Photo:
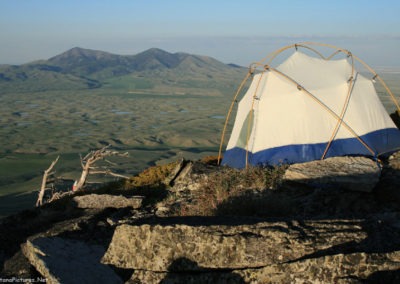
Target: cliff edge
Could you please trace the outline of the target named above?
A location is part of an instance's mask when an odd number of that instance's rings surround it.
[[[96,191],[85,191],[66,196],[38,208],[21,212],[0,221],[0,254],[1,274],[3,279],[45,279],[50,283],[288,283],[392,283],[400,281],[400,153],[396,153],[382,163],[363,157],[344,157],[288,166],[239,170],[216,166],[211,159],[193,162],[183,160],[164,166],[150,168],[127,182],[112,183]]]

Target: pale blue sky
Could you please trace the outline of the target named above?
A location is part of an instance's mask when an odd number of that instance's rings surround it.
[[[0,0],[0,63],[17,64],[51,57],[76,46],[106,51],[119,54],[135,54],[151,47],[157,47],[172,52],[180,51],[211,56],[226,63],[231,62],[244,65],[261,58],[275,49],[292,43],[311,40],[333,44],[348,49],[374,66],[400,66],[400,0],[338,0],[334,1],[294,0],[254,0],[250,1],[228,0],[76,0]]]

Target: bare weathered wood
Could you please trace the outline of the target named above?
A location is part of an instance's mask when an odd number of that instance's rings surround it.
[[[128,177],[115,173],[108,169],[102,170],[96,170],[99,168],[93,165],[100,160],[104,160],[108,163],[113,164],[104,158],[111,156],[127,156],[128,154],[127,152],[123,153],[116,151],[112,151],[108,149],[111,145],[108,145],[98,150],[94,150],[89,152],[83,159],[81,155],[81,160],[82,172],[80,177],[76,185],[75,190],[77,191],[81,190],[84,186],[89,175],[92,174],[103,174],[110,175],[123,178],[128,178]]]
[[[43,176],[42,181],[41,188],[39,192],[38,197],[36,204],[36,207],[41,206],[43,202],[43,199],[46,188],[46,186],[48,182],[48,177],[54,174],[54,172],[50,172],[58,161],[59,160],[59,156],[57,156],[57,157],[51,164],[48,169],[45,170]]]
[[[116,177],[124,178],[125,179],[129,179],[130,177],[120,174],[112,172],[111,170],[105,170],[103,171],[91,171],[90,174],[99,174],[110,175]]]

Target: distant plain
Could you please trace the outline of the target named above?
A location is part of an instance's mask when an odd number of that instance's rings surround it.
[[[129,153],[129,157],[117,159],[115,168],[122,174],[133,175],[152,165],[163,163],[183,157],[187,159],[197,159],[206,155],[215,155],[218,150],[220,136],[225,116],[235,89],[246,72],[245,68],[230,67],[215,60],[211,61],[212,71],[207,61],[206,67],[199,66],[204,58],[193,63],[189,62],[173,71],[162,66],[154,68],[146,68],[141,72],[119,76],[111,76],[101,80],[101,86],[84,88],[80,83],[83,76],[74,77],[71,84],[70,78],[59,72],[37,70],[33,65],[11,68],[7,66],[0,70],[0,76],[14,79],[0,81],[0,216],[33,206],[41,181],[42,173],[59,154],[61,158],[56,166],[56,176],[69,179],[78,179],[80,172],[80,154],[84,155],[91,150],[100,148],[110,144],[113,149]],[[43,80],[47,90],[43,90],[35,77]],[[59,90],[52,90],[58,84],[63,87]],[[152,53],[149,59],[154,66]],[[97,79],[102,76],[91,75]],[[205,71],[209,76],[202,75]]]
[[[117,159],[119,172],[129,175],[134,175],[149,166],[175,160],[181,157],[188,159],[197,159],[204,156],[217,154],[222,129],[228,109],[235,91],[247,71],[243,68],[225,66],[206,60],[211,66],[200,66],[199,62],[185,62],[185,68],[145,68],[140,72],[124,74],[117,76],[106,76],[102,73],[95,73],[92,77],[102,84],[93,88],[81,88],[82,77],[73,78],[73,86],[64,73],[46,73],[46,81],[52,86],[62,82],[60,91],[49,87],[42,90],[35,85],[32,92],[28,87],[35,83],[35,76],[42,78],[43,74],[33,69],[25,72],[29,78],[21,83],[16,82],[17,89],[13,88],[10,81],[0,80],[0,217],[33,206],[40,185],[42,173],[59,154],[60,159],[56,167],[56,175],[64,178],[75,179],[79,178],[79,154],[85,154],[92,149],[97,149],[109,144],[115,149],[129,152],[129,157]],[[396,95],[400,95],[400,73],[392,72],[380,72],[384,80]],[[389,112],[394,111],[395,107],[381,87],[377,85],[378,93]],[[6,68],[0,69],[0,74],[6,79]],[[32,81],[25,85],[26,80]]]
[[[129,158],[119,159],[119,169],[132,175],[151,165],[182,157],[195,159],[203,155],[216,153],[229,100],[225,97],[196,96],[146,95],[115,93],[111,94],[93,91],[55,93],[50,92],[31,94],[18,94],[2,95],[0,103],[2,148],[0,156],[0,205],[2,196],[39,189],[41,173],[57,155],[62,155],[56,168],[59,176],[75,179],[79,177],[79,153],[85,154],[92,149],[97,149],[109,144],[115,149],[129,152]]]

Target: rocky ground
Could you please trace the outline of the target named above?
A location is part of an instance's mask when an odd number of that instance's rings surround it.
[[[184,161],[174,163],[168,171],[159,170],[154,178],[145,182],[132,179],[129,187],[113,183],[103,190],[68,195],[42,207],[26,211],[3,219],[0,224],[0,266],[2,279],[45,279],[50,283],[400,283],[400,152],[381,164],[366,158],[356,157],[335,158],[271,170],[238,171],[215,166],[211,163]],[[141,176],[150,176],[149,170]]]

